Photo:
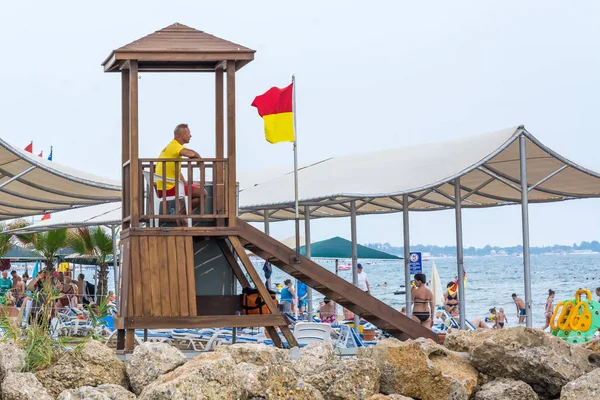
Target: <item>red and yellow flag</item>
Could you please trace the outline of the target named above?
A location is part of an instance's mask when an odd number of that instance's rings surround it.
[[[49,220],[51,217],[49,213],[46,213],[48,214],[44,214],[41,218],[41,221]]]
[[[284,88],[273,87],[263,94],[256,97],[251,105],[257,108],[258,114],[263,117],[266,140],[270,143],[289,142],[293,142],[295,138],[294,132],[293,115],[293,83]]]
[[[451,295],[455,295],[458,291],[458,279],[459,278],[455,279],[454,284],[447,289],[447,290]],[[466,289],[466,271],[464,271],[464,286]]]

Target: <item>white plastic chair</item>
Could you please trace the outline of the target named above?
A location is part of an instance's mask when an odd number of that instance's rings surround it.
[[[162,198],[159,197],[155,188],[150,186],[150,171],[146,170],[142,171],[146,185],[146,191],[148,198],[147,208],[149,211],[149,201],[152,201],[154,206],[153,208],[155,214],[160,214],[159,209],[160,204],[161,200],[168,201],[176,201],[177,205],[177,200],[175,195]],[[188,196],[185,195],[185,185],[180,179],[178,182],[179,187],[179,191],[180,197],[184,198],[186,212],[188,209]],[[163,178],[162,175],[154,174],[154,182],[162,181]],[[149,224],[154,227],[158,227],[158,219],[152,219]],[[174,183],[176,180],[169,178],[165,178],[166,182]],[[187,218],[188,226],[191,226],[191,219]]]
[[[304,345],[314,343],[330,342],[331,330],[331,325],[326,323],[301,322],[297,322],[294,326],[294,330],[293,334],[299,344]]]

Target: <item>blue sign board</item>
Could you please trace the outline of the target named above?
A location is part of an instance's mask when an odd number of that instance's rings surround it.
[[[422,273],[422,256],[421,252],[411,252],[409,258],[409,263],[410,273],[411,275],[419,273]]]

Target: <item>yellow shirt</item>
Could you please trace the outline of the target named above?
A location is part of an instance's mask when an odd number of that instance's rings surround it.
[[[185,148],[184,146],[174,139],[163,149],[158,158],[164,159],[168,159],[181,158],[180,151]],[[165,177],[168,179],[174,179],[180,175],[181,170],[181,166],[179,163],[177,166],[177,172],[176,170],[175,163],[171,162],[166,162],[166,173]],[[156,174],[162,177],[163,173],[162,163],[158,162],[156,166]],[[156,183],[157,190],[162,190],[162,181],[157,176],[155,184]],[[170,182],[166,182],[166,189],[168,190],[174,187],[176,183]]]

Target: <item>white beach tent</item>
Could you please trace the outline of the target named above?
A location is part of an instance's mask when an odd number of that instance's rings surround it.
[[[495,132],[437,143],[425,144],[325,159],[298,169],[300,217],[309,221],[305,225],[309,237],[310,218],[350,217],[352,242],[356,243],[356,215],[403,212],[404,231],[405,282],[410,282],[409,260],[409,210],[428,211],[454,209],[456,217],[457,259],[457,276],[463,276],[462,208],[480,208],[516,204],[520,204],[522,209],[523,253],[527,326],[531,328],[531,276],[530,269],[528,204],[600,197],[600,173],[575,163],[544,145],[521,125]],[[269,221],[294,220],[294,175],[286,166],[275,179],[271,168],[264,177],[254,176],[251,184],[240,185],[240,218],[250,221],[263,222],[267,228]],[[465,301],[463,280],[459,279],[461,327],[465,326]],[[407,310],[410,314],[410,290],[406,291]],[[356,284],[356,259],[353,263],[353,280]]]
[[[88,205],[92,205],[121,200],[121,187],[120,182],[107,179],[70,168],[34,155],[18,148],[0,139],[0,220],[5,220],[37,215]]]

